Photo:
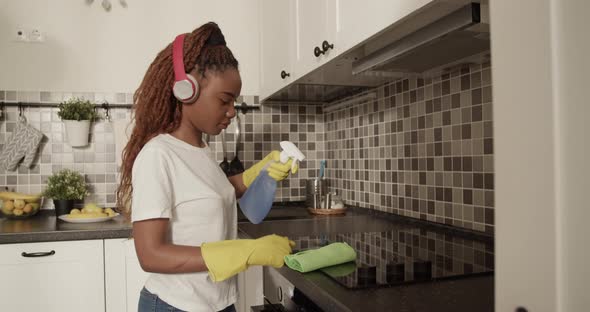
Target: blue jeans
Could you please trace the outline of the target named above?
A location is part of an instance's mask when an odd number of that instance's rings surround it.
[[[170,305],[162,300],[156,295],[151,293],[144,287],[141,291],[140,295],[138,308],[138,312],[185,312]],[[235,306],[232,304],[219,312],[236,312]]]

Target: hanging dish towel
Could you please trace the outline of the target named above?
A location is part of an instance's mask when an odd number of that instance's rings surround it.
[[[43,137],[42,133],[25,122],[21,121],[16,124],[16,126],[10,138],[7,139],[3,150],[0,156],[0,167],[8,171],[15,171],[20,161],[24,158],[23,165],[30,167],[34,160],[40,143]]]
[[[117,166],[121,167],[122,161],[122,154],[123,150],[127,144],[133,128],[134,124],[131,123],[129,119],[125,118],[126,119],[118,119],[113,121],[113,129],[115,145],[116,159]]]
[[[330,266],[352,261],[356,259],[356,251],[345,242],[338,242],[316,249],[302,251],[292,255],[287,255],[284,259],[287,266],[292,269],[303,273]]]

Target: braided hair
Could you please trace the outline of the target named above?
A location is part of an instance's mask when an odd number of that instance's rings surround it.
[[[135,124],[129,140],[122,153],[121,178],[117,191],[117,205],[129,220],[131,211],[132,177],[132,170],[135,159],[143,147],[149,140],[162,133],[170,133],[179,128],[182,114],[182,106],[172,93],[172,86],[174,82],[172,47],[172,42],[159,53],[149,67],[139,87],[133,95],[133,119]],[[184,67],[188,69],[197,68],[197,74],[202,77],[206,71],[217,71],[222,72],[229,68],[238,69],[238,62],[226,44],[224,36],[216,23],[210,22],[201,26],[185,36],[183,46],[183,54]]]

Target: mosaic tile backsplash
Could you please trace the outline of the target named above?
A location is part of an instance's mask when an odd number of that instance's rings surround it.
[[[354,96],[362,97],[371,92],[372,98],[340,109],[324,111],[322,105],[269,104],[240,114],[242,143],[238,144],[240,160],[248,167],[274,149],[279,149],[279,141],[286,140],[294,142],[308,157],[297,174],[282,182],[277,191],[276,201],[299,201],[305,199],[305,180],[317,177],[320,159],[327,159],[326,177],[332,190],[340,194],[346,204],[393,213],[480,231],[493,232],[494,215],[493,132],[490,63],[484,63],[455,68],[435,77],[400,79]],[[90,146],[72,149],[65,141],[62,123],[57,115],[57,108],[29,108],[24,109],[24,114],[30,124],[45,134],[32,168],[19,167],[15,172],[0,172],[0,185],[22,192],[36,193],[43,190],[47,177],[63,168],[73,169],[85,174],[93,193],[87,200],[114,207],[118,175],[112,124],[105,120],[93,124]],[[99,104],[103,102],[126,104],[132,103],[132,94],[125,94],[0,91],[0,102],[25,102],[58,103],[73,96],[88,98]],[[4,108],[0,126],[0,149],[15,128],[19,110],[12,106]],[[226,134],[228,162],[235,157],[235,118]],[[223,160],[221,141],[218,135],[209,141],[219,163]],[[111,119],[130,119],[130,109],[111,108]],[[257,96],[243,96],[237,101],[257,105]],[[51,201],[46,201],[45,208],[51,208]]]
[[[427,79],[417,78],[398,80],[362,94],[373,93],[376,98],[325,114],[325,145],[328,163],[327,175],[332,188],[340,193],[347,204],[354,205],[460,227],[493,233],[494,216],[493,132],[491,78],[490,62],[460,67]]]

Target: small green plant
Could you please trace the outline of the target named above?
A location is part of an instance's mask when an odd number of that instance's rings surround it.
[[[74,97],[70,99],[59,104],[59,109],[58,116],[63,120],[74,120],[78,121],[85,120],[95,121],[100,119],[94,108],[96,107],[88,100],[81,98]]]
[[[64,169],[48,177],[47,186],[43,193],[46,197],[58,200],[62,199],[67,200],[71,199],[76,200],[82,200],[84,197],[89,195],[88,187],[83,176],[78,172],[68,169]]]

